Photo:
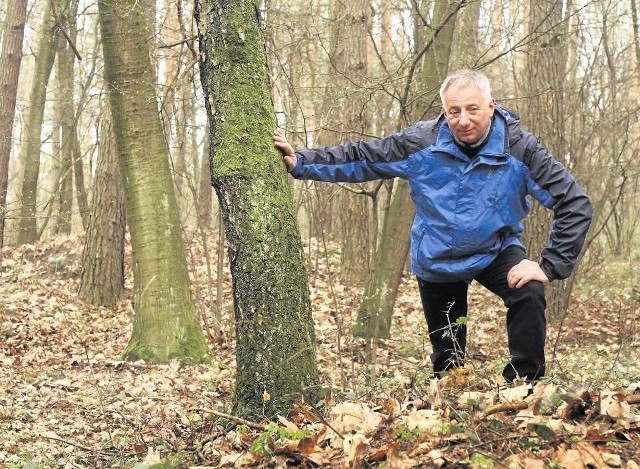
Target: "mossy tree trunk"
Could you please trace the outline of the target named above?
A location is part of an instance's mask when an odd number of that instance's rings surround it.
[[[198,3],[197,11],[201,53],[201,75],[212,132],[212,181],[220,202],[223,215],[233,278],[237,349],[237,370],[234,410],[236,414],[257,418],[290,412],[292,404],[304,395],[307,402],[314,402],[318,380],[315,358],[314,336],[307,277],[302,258],[302,246],[294,215],[294,207],[280,155],[273,146],[272,135],[276,124],[266,63],[265,46],[258,15],[258,2],[250,0],[209,0]]]
[[[406,181],[399,181],[391,201],[391,205],[383,225],[383,230],[380,244],[374,255],[371,273],[368,279],[358,311],[357,320],[353,328],[354,337],[381,338],[390,338],[392,313],[410,246],[409,239],[411,224],[415,211]]]
[[[168,162],[168,155],[158,111],[146,34],[144,13],[141,4],[124,0],[102,0],[98,2],[105,67],[105,76],[108,87],[119,161],[124,181],[127,213],[130,228],[133,259],[135,317],[131,339],[124,356],[129,360],[142,359],[155,363],[165,363],[173,359],[186,363],[201,363],[210,360],[204,334],[196,316],[190,285],[175,195]]]
[[[373,256],[373,268],[369,276],[352,334],[357,337],[375,337],[386,338],[390,337],[393,308],[401,280],[407,254],[409,250],[409,233],[415,213],[415,209],[409,195],[409,185],[404,181],[400,181],[394,192],[389,213],[384,221],[382,238]],[[438,107],[431,98],[448,72],[448,62],[451,52],[456,15],[461,7],[459,3],[451,3],[439,0],[434,6],[433,23],[438,26],[429,37],[422,37],[422,43],[417,46],[416,57],[421,53],[421,49],[428,48],[424,54],[424,62],[421,67],[422,73],[416,78],[419,97],[411,108],[411,116],[407,116],[409,121],[416,116],[434,116],[438,111]],[[415,29],[426,27],[418,22]],[[416,15],[419,22],[425,15]]]

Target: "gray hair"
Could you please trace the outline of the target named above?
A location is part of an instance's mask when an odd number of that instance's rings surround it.
[[[446,77],[441,86],[439,92],[441,101],[444,107],[445,100],[444,97],[446,90],[452,86],[468,86],[472,85],[475,86],[485,94],[487,98],[491,98],[491,88],[489,80],[485,75],[478,71],[467,69],[463,69],[451,73]]]

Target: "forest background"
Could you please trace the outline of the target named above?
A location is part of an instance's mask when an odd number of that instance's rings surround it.
[[[258,4],[276,121],[295,146],[316,146],[380,137],[439,112],[437,88],[448,71],[464,67],[479,68],[491,78],[495,100],[520,115],[523,123],[568,168],[592,198],[596,213],[576,275],[548,289],[552,381],[536,393],[540,399],[563,396],[565,405],[582,406],[589,426],[566,429],[577,417],[564,409],[546,416],[523,437],[536,441],[486,444],[488,430],[460,414],[451,419],[448,401],[415,404],[414,397],[435,396],[428,376],[429,350],[418,296],[406,266],[407,235],[401,230],[412,216],[405,186],[397,180],[345,186],[288,180],[309,279],[321,381],[359,409],[335,407],[331,427],[371,438],[342,446],[322,444],[316,427],[313,450],[288,446],[294,432],[291,421],[247,435],[190,413],[193,408],[224,409],[231,405],[235,356],[234,299],[223,226],[225,216],[212,189],[211,118],[207,116],[207,86],[201,86],[202,49],[192,3],[141,1],[140,5],[142,48],[131,30],[106,30],[94,2],[10,0],[0,8],[0,246],[2,364],[13,372],[3,375],[0,420],[3,430],[0,465],[109,465],[171,456],[183,461],[255,463],[263,458],[298,458],[310,464],[385,460],[407,465],[441,461],[500,465],[514,452],[520,459],[553,462],[619,456],[621,465],[637,461],[637,418],[627,409],[607,410],[601,393],[613,392],[623,404],[633,395],[638,377],[638,199],[640,131],[640,40],[636,1],[531,2],[462,1],[266,1]],[[139,217],[161,226],[158,206],[124,204],[134,173],[119,179],[123,155],[161,155],[138,187],[151,194],[167,192],[155,167],[167,166],[185,253],[186,265],[193,294],[192,313],[203,332],[207,351],[214,365],[196,365],[197,377],[170,359],[153,369],[135,358],[147,358],[136,346],[152,326],[140,324],[138,290],[150,295],[151,281],[135,280],[130,240]],[[487,376],[496,375],[506,355],[501,306],[476,288],[470,317],[472,372],[451,394],[458,408],[481,410],[498,399]],[[152,101],[161,131],[161,144],[152,136],[126,151],[116,145],[128,134],[111,115],[118,103],[108,97],[119,77],[105,72],[109,46],[115,59],[148,50]],[[535,206],[526,226],[526,243],[532,253],[539,252],[547,238],[550,214]],[[134,135],[154,120],[129,108]],[[244,136],[246,146],[260,149],[270,145],[270,135]],[[432,431],[443,414],[466,431]],[[404,434],[384,420],[370,427],[372,419],[396,413]],[[200,8],[231,10],[229,1],[200,2]],[[358,424],[336,426],[345,414],[360,414]],[[571,445],[569,437],[590,432],[589,437]],[[245,42],[245,29],[224,32],[239,37]],[[516,428],[523,423],[511,418],[502,424]],[[601,404],[590,414],[594,391]],[[462,435],[465,444],[441,435]],[[396,285],[381,295],[379,284]],[[328,410],[335,395],[322,399]],[[137,102],[133,93],[123,101]]]

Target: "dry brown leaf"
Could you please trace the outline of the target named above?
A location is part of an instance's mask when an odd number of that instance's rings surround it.
[[[342,402],[331,408],[329,421],[334,429],[341,433],[354,432],[359,432],[367,434],[376,430],[383,420],[383,416],[369,408],[365,403],[347,402]]]
[[[364,461],[364,457],[367,451],[369,440],[362,433],[356,433],[356,434],[344,436],[343,445],[343,450],[346,456],[350,468],[362,467]]]
[[[588,443],[580,442],[575,445],[575,447],[567,450],[562,449],[557,452],[557,462],[562,465],[564,469],[583,469],[590,467],[603,468],[607,466],[598,450],[592,445]]]
[[[399,425],[411,430],[417,429],[426,432],[433,434],[439,433],[442,431],[443,423],[443,419],[442,412],[438,410],[426,409],[412,409],[409,414],[400,418]]]
[[[619,400],[617,392],[603,392],[600,401],[600,413],[615,419],[629,419],[631,416],[631,410],[630,405],[626,402]]]

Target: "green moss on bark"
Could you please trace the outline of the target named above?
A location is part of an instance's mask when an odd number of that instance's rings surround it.
[[[202,55],[201,76],[212,129],[212,178],[221,206],[226,228],[234,290],[237,344],[237,372],[234,412],[252,419],[289,413],[293,403],[304,395],[307,401],[315,402],[318,381],[314,346],[315,341],[307,278],[302,259],[302,247],[295,219],[293,205],[280,155],[273,146],[272,133],[276,124],[267,70],[263,36],[257,16],[257,3],[253,1],[210,0],[199,4],[198,20]]]

